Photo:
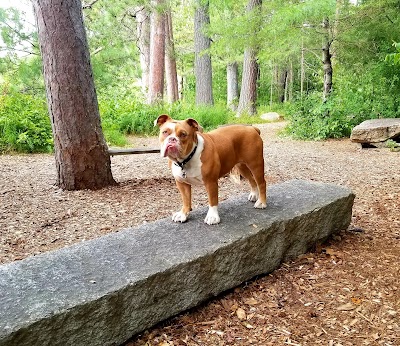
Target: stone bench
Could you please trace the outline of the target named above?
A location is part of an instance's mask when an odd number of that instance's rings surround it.
[[[159,148],[110,148],[109,147],[108,152],[110,156],[120,155],[139,154],[157,153],[161,153]]]
[[[395,142],[400,142],[400,118],[384,118],[380,119],[375,119],[367,120],[356,126],[353,129],[350,137],[351,141],[358,143],[364,148],[381,148],[386,146],[386,141],[391,140]]]
[[[220,203],[221,225],[207,226],[202,222],[207,209],[202,208],[193,212],[189,221],[184,224],[173,223],[169,218],[111,234],[61,249],[0,266],[0,345],[42,345],[61,346],[119,345],[134,335],[165,319],[192,307],[259,274],[273,271],[283,262],[288,261],[305,252],[316,243],[349,226],[351,218],[354,195],[346,188],[334,185],[295,180],[271,186],[268,190],[268,204],[265,210],[254,209],[244,196]]]

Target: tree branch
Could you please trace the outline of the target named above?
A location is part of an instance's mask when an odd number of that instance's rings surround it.
[[[39,54],[37,53],[31,52],[33,51],[28,51],[20,49],[11,48],[5,47],[0,46],[0,51],[11,51],[15,52],[26,53],[28,55],[32,55],[39,56]]]
[[[95,3],[99,1],[100,0],[92,0],[91,2],[87,4],[83,3],[82,5],[82,9],[92,9],[92,7]]]

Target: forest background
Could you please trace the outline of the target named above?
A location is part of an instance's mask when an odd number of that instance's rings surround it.
[[[400,117],[400,43],[400,0],[355,1],[339,0],[266,1],[248,0],[205,1],[199,0],[142,1],[132,0],[87,0],[82,5],[103,129],[107,142],[111,145],[127,145],[127,134],[154,134],[153,120],[161,113],[168,113],[177,118],[194,117],[207,129],[229,122],[259,122],[257,115],[269,111],[277,111],[290,121],[285,133],[304,139],[322,139],[349,136],[352,128],[363,120],[384,117]],[[15,8],[0,9],[0,152],[49,152],[53,150],[51,126],[48,115],[38,40],[35,26],[23,10]],[[179,92],[177,99],[170,99],[168,91],[156,99],[149,99],[149,86],[142,82],[144,70],[141,55],[143,51],[140,40],[143,27],[143,18],[151,19],[151,13],[163,14],[172,28],[172,55],[176,63]],[[250,48],[256,70],[256,93],[253,97],[254,107],[240,111],[240,87],[248,77],[244,67],[247,53]],[[196,58],[209,57],[212,78],[208,98],[199,101],[197,93],[203,80],[196,70]],[[200,50],[196,45],[196,30],[209,40],[209,47]],[[195,24],[199,7],[206,19],[199,29]],[[237,88],[236,95],[229,95],[232,86]]]

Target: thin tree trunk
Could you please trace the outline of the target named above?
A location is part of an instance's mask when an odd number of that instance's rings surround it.
[[[287,70],[284,87],[284,98],[283,102],[287,103],[286,102],[288,101],[289,89],[289,72],[290,74],[289,70]]]
[[[300,80],[300,97],[302,101],[304,94],[304,90],[305,72],[305,66],[304,47],[304,41],[302,37],[301,54],[301,59],[300,63],[301,67]]]
[[[294,73],[293,72],[293,63],[291,59],[290,64],[289,80],[288,93],[288,100],[289,102],[292,101],[293,97],[293,83],[294,85],[293,77]]]
[[[196,88],[196,105],[212,105],[214,104],[212,88],[212,73],[211,56],[207,51],[209,50],[211,45],[210,38],[206,36],[204,32],[205,26],[210,23],[209,10],[209,4],[208,0],[196,0],[196,6],[194,22],[194,32],[195,54],[195,66]]]
[[[241,116],[243,114],[253,115],[256,114],[257,88],[257,83],[259,71],[258,68],[257,56],[258,48],[253,46],[248,46],[245,50],[243,68],[241,89],[239,102],[237,112],[237,116]],[[247,12],[250,13],[254,11],[261,12],[262,0],[249,0],[247,7]],[[259,26],[255,25],[253,35],[257,34],[258,27]]]
[[[270,92],[270,108],[272,108],[273,104],[273,97],[274,81],[275,71],[274,66],[272,66],[271,71],[271,75]]]
[[[153,104],[163,100],[165,68],[165,16],[161,8],[165,0],[155,0],[153,3],[154,7],[151,16],[150,52],[150,60],[149,83],[148,103]]]
[[[52,125],[57,173],[57,184],[60,188],[68,190],[89,189],[96,189],[115,184],[111,171],[111,165],[107,145],[103,136],[87,41],[82,16],[81,1],[77,0],[64,1],[60,0],[34,0],[33,5],[36,18],[40,46],[43,62],[43,71],[46,88],[48,107]]]
[[[140,54],[140,62],[142,75],[141,82],[142,91],[144,95],[147,95],[149,87],[149,76],[150,54],[150,14],[146,7],[139,7],[136,12],[137,30],[138,42],[138,46]]]
[[[172,17],[170,11],[168,11],[165,16],[165,37],[166,41],[165,46],[166,46],[165,57],[166,78],[167,92],[167,98],[169,103],[173,103],[179,100],[178,85],[177,71],[175,53],[173,35]]]
[[[237,107],[237,103],[239,99],[238,77],[238,65],[237,61],[232,63],[227,64],[227,107],[233,111],[236,111]]]
[[[279,102],[283,103],[284,101],[285,103],[286,96],[285,98],[286,92],[287,82],[288,72],[286,68],[283,68],[280,72],[278,68],[278,78],[279,96]]]
[[[332,57],[331,52],[331,47],[332,41],[329,34],[330,26],[329,19],[325,18],[323,22],[323,26],[326,31],[325,41],[322,48],[322,59],[324,76],[323,95],[323,101],[325,102],[328,98],[332,90],[333,81],[332,83],[333,71],[331,57]]]

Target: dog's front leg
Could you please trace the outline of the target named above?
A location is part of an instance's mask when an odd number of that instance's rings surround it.
[[[176,184],[180,192],[183,205],[181,210],[173,214],[172,219],[175,222],[180,222],[182,223],[186,221],[191,210],[191,185],[177,181],[176,180]]]
[[[220,222],[220,218],[218,212],[218,183],[217,181],[213,181],[211,182],[205,182],[205,186],[207,191],[209,204],[209,208],[205,219],[204,222],[210,225],[217,224]]]

